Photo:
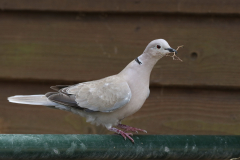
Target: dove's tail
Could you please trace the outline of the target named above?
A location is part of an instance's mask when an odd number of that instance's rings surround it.
[[[51,106],[55,106],[57,104],[51,101],[44,95],[15,95],[17,96],[8,97],[8,101],[14,103],[26,104],[35,105]]]

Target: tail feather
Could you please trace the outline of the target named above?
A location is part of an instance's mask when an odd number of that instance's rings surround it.
[[[57,104],[51,101],[44,95],[15,95],[17,96],[8,97],[8,101],[14,103],[26,104],[35,105],[53,106],[54,106]]]

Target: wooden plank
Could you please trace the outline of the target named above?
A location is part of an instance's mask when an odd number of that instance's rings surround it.
[[[124,120],[123,124],[130,125],[148,130],[148,134],[231,134],[240,135],[240,112],[239,108],[240,104],[240,90],[215,90],[203,89],[181,88],[175,88],[163,87],[161,88],[151,88],[151,93],[145,104],[138,112]],[[85,119],[72,113],[49,108],[42,106],[35,106],[9,103],[6,98],[13,95],[23,95],[40,94],[51,91],[48,87],[55,84],[8,82],[1,82],[0,85],[1,90],[0,95],[0,133],[21,133],[25,134],[29,133],[58,134],[85,134],[89,133],[98,134],[102,134],[111,133],[104,128],[99,126],[97,127],[85,122]]]
[[[183,88],[173,88],[163,87],[161,88],[151,88],[151,94],[149,98],[142,109],[138,112],[127,119],[125,121],[126,124],[144,128],[151,134],[185,134],[189,135],[196,134],[227,134],[239,134],[240,130],[236,128],[240,125],[240,113],[239,109],[240,99],[239,101],[240,91],[238,90],[211,90],[205,89]]]
[[[39,1],[27,0],[0,0],[0,8],[3,10],[20,10],[43,11],[64,11],[87,12],[120,12],[122,13],[133,12],[168,13],[183,13],[206,14],[240,14],[240,2],[236,0],[227,0],[229,1],[221,0],[201,0],[203,1],[195,0],[143,0],[98,0],[97,2],[93,0],[43,0]]]
[[[131,61],[142,53],[146,45],[152,40],[158,38],[165,38],[173,48],[180,45],[185,45],[185,48],[179,50],[179,55],[184,62],[174,61],[169,57],[164,57],[155,67],[152,73],[151,79],[151,83],[157,85],[200,86],[208,86],[239,87],[240,57],[238,50],[239,46],[240,24],[240,19],[236,17],[183,16],[173,15],[132,15],[100,14],[87,14],[83,15],[79,14],[37,13],[2,12],[0,15],[0,61],[1,65],[0,70],[0,78],[23,79],[52,80],[78,81],[79,82],[98,79],[118,73]]]
[[[0,93],[1,97],[0,114],[0,133],[24,133],[28,134],[33,133],[48,134],[60,133],[64,134],[71,133],[101,133],[101,127],[95,127],[88,123],[86,123],[84,119],[78,116],[71,113],[66,112],[42,106],[36,106],[17,104],[7,102],[7,98],[11,95],[22,95],[41,94],[46,92],[51,91],[49,87],[53,84],[46,85],[42,83],[38,84],[17,82],[19,83],[0,82],[0,86],[3,87]]]

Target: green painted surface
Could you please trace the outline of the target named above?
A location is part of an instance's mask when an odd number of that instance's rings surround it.
[[[37,134],[33,135],[23,134],[2,134],[0,137],[0,159],[190,159],[194,160],[199,159],[228,159],[240,157],[240,136],[197,136],[191,135],[187,136],[181,135],[134,135],[135,145],[128,140],[125,141],[121,136],[115,135],[59,135],[52,135],[48,134],[42,135]]]

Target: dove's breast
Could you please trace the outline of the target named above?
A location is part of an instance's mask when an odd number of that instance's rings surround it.
[[[131,88],[132,96],[130,102],[120,109],[124,110],[121,112],[124,112],[124,118],[133,114],[139,110],[141,108],[148,97],[150,92],[149,88],[149,84],[147,83],[138,83],[134,82],[136,83],[129,84],[130,90]]]
[[[121,79],[127,83],[131,91],[131,98],[129,102],[123,106],[111,112],[79,112],[80,116],[86,117],[87,121],[96,124],[101,124],[109,128],[119,123],[125,118],[133,114],[139,110],[143,105],[145,101],[149,95],[149,82],[150,72],[147,70],[144,71],[144,66],[138,66],[135,61],[133,61],[125,68],[127,68],[117,75],[114,75],[118,78]]]
[[[128,84],[132,95],[130,101],[124,106],[123,107],[116,110],[112,113],[111,112],[112,116],[113,116],[118,119],[121,120],[133,114],[139,110],[143,105],[145,101],[148,97],[150,92],[149,88],[150,70],[144,68],[144,65],[140,65],[133,61],[121,72],[117,75],[119,76],[126,80],[126,81]]]

